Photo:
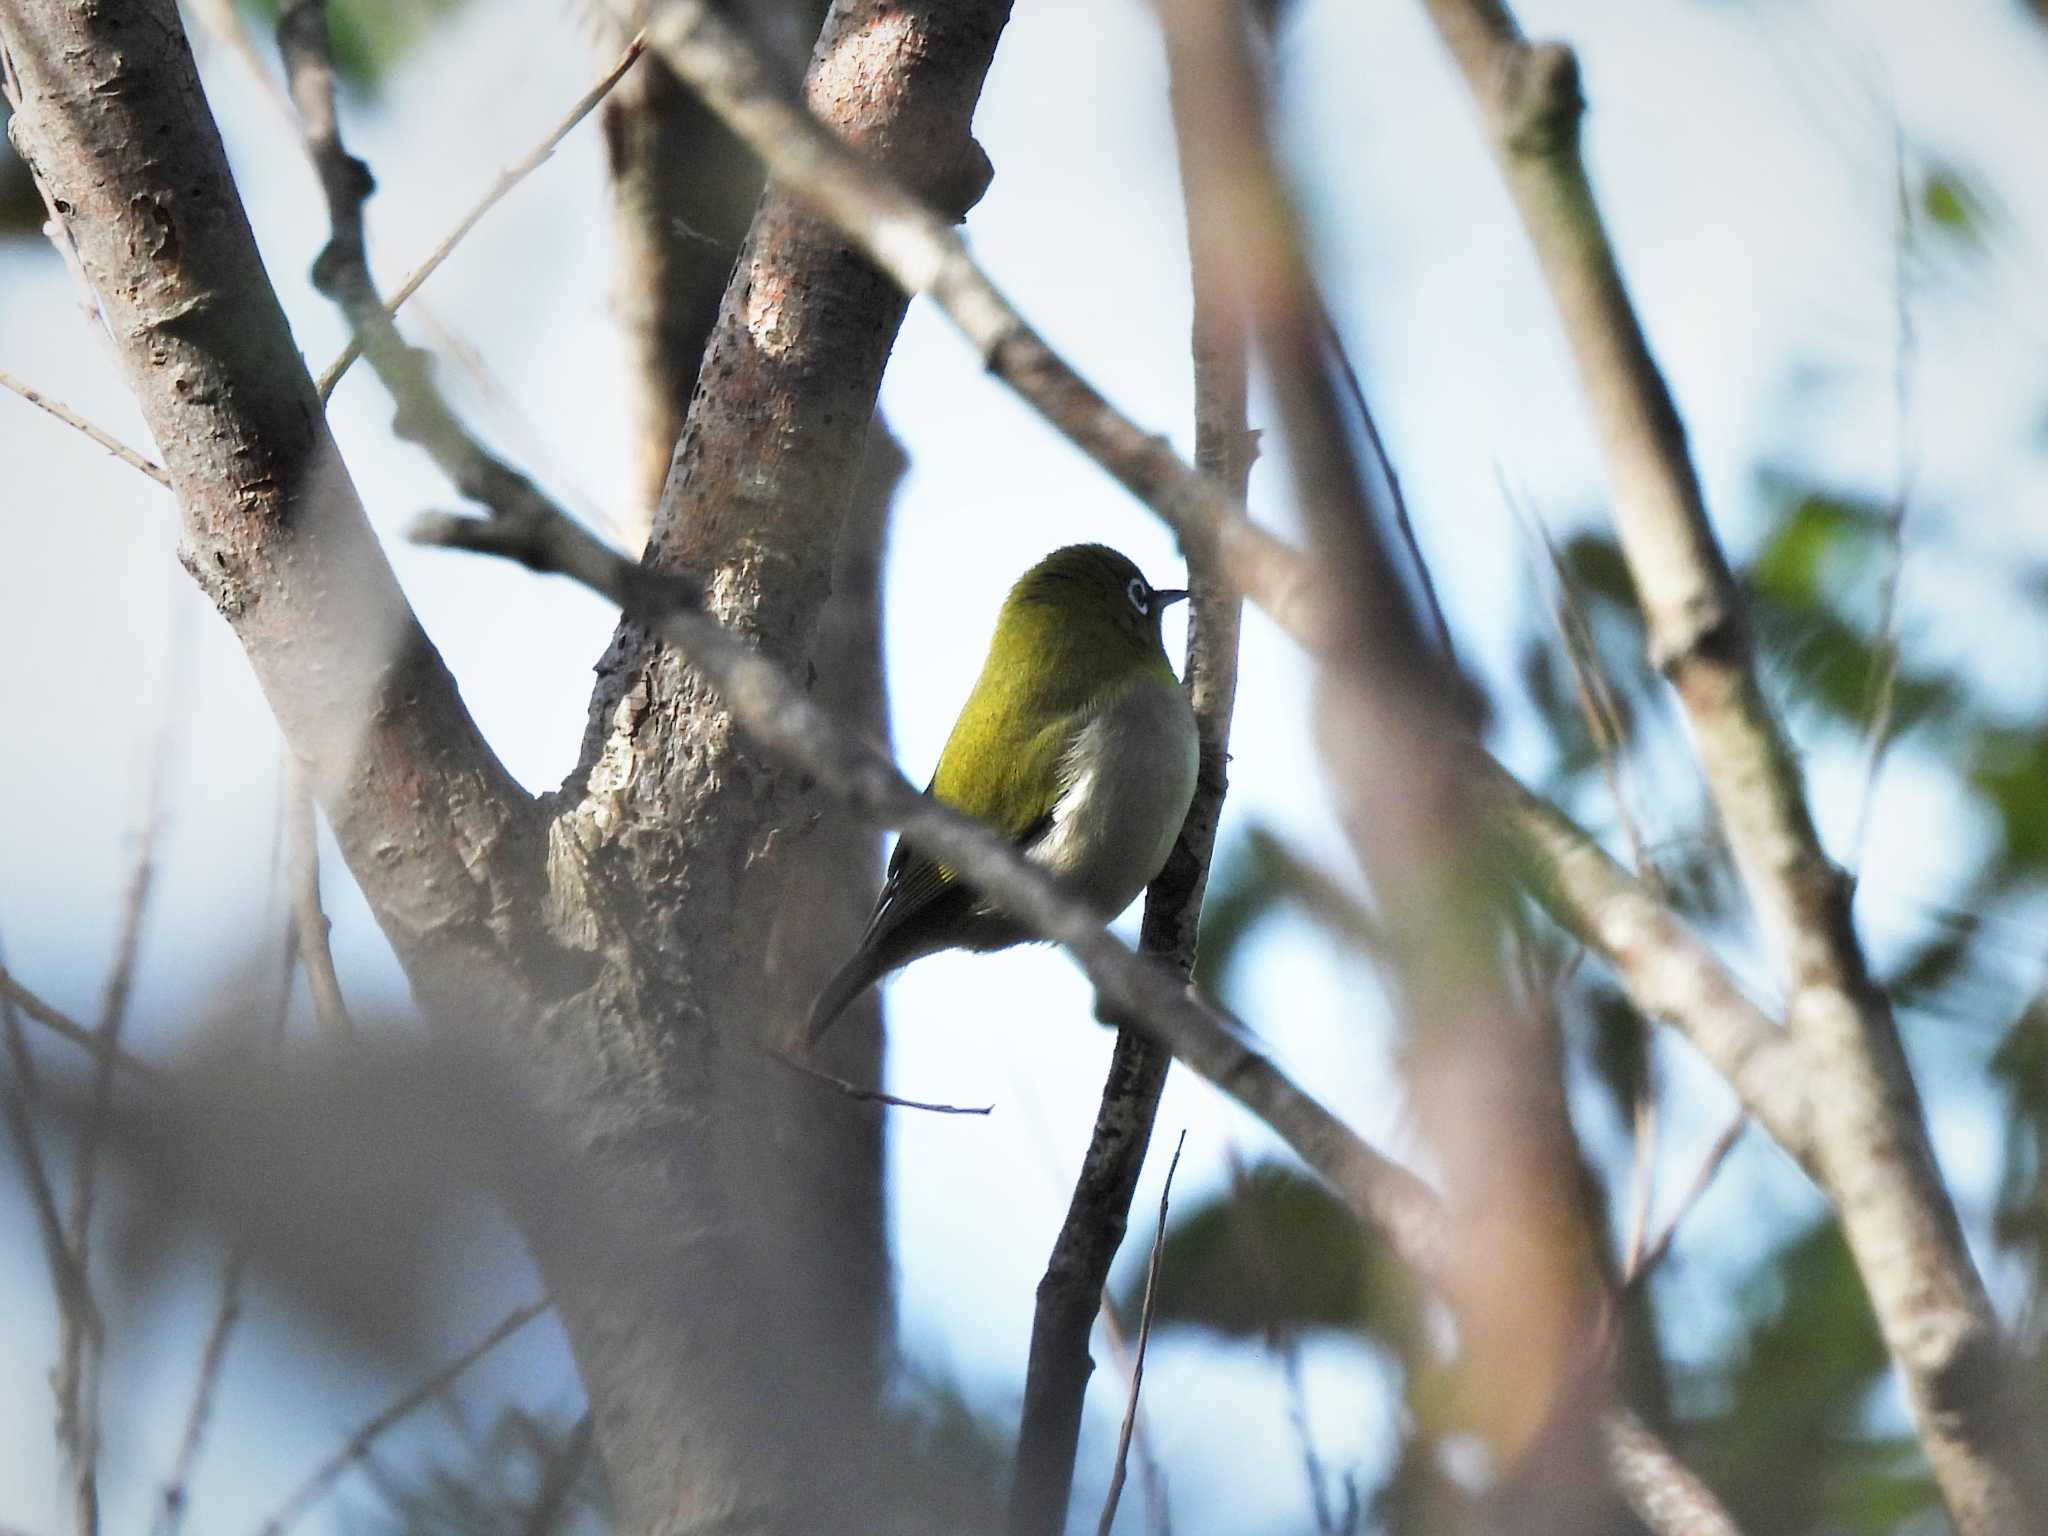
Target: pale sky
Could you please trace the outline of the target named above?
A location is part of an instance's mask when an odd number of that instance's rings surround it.
[[[1590,104],[1587,153],[1648,332],[1676,392],[1717,521],[1740,549],[1766,460],[1884,490],[1896,465],[1893,141],[1982,174],[1998,199],[2000,242],[1976,263],[1915,273],[1909,440],[1916,496],[1961,528],[1965,553],[1909,563],[1902,631],[1919,653],[1967,665],[2014,708],[2039,699],[2039,670],[1985,664],[2021,618],[1975,605],[1979,561],[2048,552],[2042,455],[2021,453],[2048,401],[2048,301],[2035,278],[2048,233],[2048,33],[2003,0],[1866,4],[1583,0],[1523,7],[1525,27],[1579,45]],[[0,397],[0,500],[13,554],[0,570],[0,710],[13,750],[0,755],[0,933],[10,966],[59,1005],[90,1013],[109,949],[150,743],[168,701],[182,722],[161,891],[142,961],[139,1048],[166,1052],[264,926],[277,764],[274,734],[235,646],[175,564],[167,496],[11,397]],[[1302,171],[1330,301],[1368,383],[1465,654],[1504,678],[1535,559],[1497,490],[1499,473],[1560,524],[1597,508],[1601,473],[1567,361],[1524,243],[1419,4],[1304,0],[1279,52],[1287,149]],[[987,1121],[894,1116],[891,1191],[904,1344],[1005,1415],[1017,1399],[1034,1288],[1089,1129],[1108,1044],[1068,963],[1041,949],[924,961],[889,985],[892,1088],[998,1108]],[[975,252],[1054,345],[1139,422],[1190,440],[1185,260],[1156,26],[1137,0],[1032,0],[1009,25],[976,123],[997,178],[967,227]],[[1180,573],[1165,531],[989,378],[935,310],[912,306],[883,400],[912,457],[891,536],[888,635],[896,749],[913,780],[929,772],[1008,583],[1056,544],[1104,538],[1167,585]],[[498,444],[579,510],[622,507],[629,464],[621,353],[608,318],[609,242],[600,147],[589,124],[467,241],[422,297],[486,358],[518,410],[494,408],[448,368],[459,402]],[[378,387],[354,375],[335,399],[336,432],[404,584],[492,742],[529,787],[550,788],[573,763],[593,663],[613,624],[599,600],[501,563],[407,547],[398,530],[453,497],[417,452],[392,445]],[[371,228],[386,279],[413,264],[494,174],[540,136],[600,68],[563,0],[492,0],[434,34],[347,125],[380,179]],[[1255,1351],[1167,1337],[1146,1383],[1183,1533],[1300,1528],[1306,1507],[1276,1370]],[[401,1383],[348,1373],[339,1347],[271,1308],[237,1339],[194,1519],[210,1530],[248,1524]],[[1307,927],[1281,922],[1261,937],[1236,1001],[1289,1068],[1382,1149],[1413,1156],[1372,979]],[[1313,764],[1306,670],[1256,614],[1248,624],[1225,837],[1256,820],[1335,869],[1344,861]],[[275,282],[315,367],[339,348],[342,327],[303,279],[324,229],[311,177],[232,57],[204,55],[206,75]],[[11,1178],[0,1189],[8,1317],[0,1404],[0,1521],[40,1532],[58,1524],[42,1374],[55,1334],[29,1215]],[[1732,1318],[1722,1286],[1808,1196],[1772,1150],[1746,1144],[1699,1210],[1665,1280],[1675,1354],[1710,1355]],[[213,1282],[198,1261],[131,1335],[165,1342],[149,1359],[116,1358],[107,1485],[110,1524],[134,1529],[170,1455]],[[147,435],[46,250],[0,247],[0,364],[140,446]],[[1914,931],[1975,846],[1950,794],[1903,751],[1882,784],[1864,913],[1878,942]],[[1309,1392],[1324,1459],[1375,1476],[1394,1429],[1357,1350],[1311,1349]],[[1176,1072],[1158,1121],[1163,1140],[1189,1129],[1178,1198],[1215,1190],[1226,1148],[1270,1145],[1242,1116]],[[543,1323],[473,1376],[467,1400],[576,1411],[558,1336]],[[336,860],[326,881],[345,987],[361,1007],[400,1004],[403,983]],[[1935,1102],[1936,1135],[1968,1216],[1981,1215],[1999,1144],[1982,1104]],[[1673,1050],[1664,1165],[1680,1179],[1726,1112],[1727,1098]],[[1853,759],[1816,754],[1816,804],[1830,839],[1852,824]],[[450,1345],[474,1335],[533,1284],[510,1271],[491,1300],[447,1299]],[[1254,479],[1253,510],[1286,529],[1285,483],[1270,460]],[[1075,1511],[1091,1527],[1108,1445],[1089,1441]],[[1117,1391],[1091,1398],[1090,1430],[1113,1431]],[[1502,743],[1511,759],[1537,740],[1511,713]],[[1162,1157],[1137,1191],[1140,1213],[1156,1205]],[[334,1504],[304,1529],[337,1530]]]

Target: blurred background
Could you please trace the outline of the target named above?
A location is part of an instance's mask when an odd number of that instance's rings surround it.
[[[1857,917],[1895,998],[1944,1169],[1999,1308],[2029,1350],[2039,1343],[2048,1081],[2048,193],[2048,13],[2022,1],[1531,0],[1521,22],[1580,50],[1591,170],[1647,332],[1683,411],[1712,512],[1753,593],[1769,688],[1801,751],[1828,851],[1859,874]],[[1497,752],[1629,858],[1616,784],[1656,874],[1770,1001],[1679,724],[1643,652],[1572,370],[1522,236],[1422,6],[1298,0],[1277,12],[1274,95],[1330,308],[1376,413]],[[276,870],[282,780],[277,737],[234,642],[177,566],[169,495],[20,399],[0,393],[0,805],[0,946],[20,981],[80,1018],[98,1010],[145,826],[159,825],[134,987],[133,1051],[167,1061],[275,986],[285,918]],[[1384,1528],[1433,1479],[1472,1476],[1457,1439],[1403,1440],[1432,1353],[1431,1318],[1258,1126],[1177,1070],[1116,1283],[1129,1319],[1171,1141],[1185,1127],[1145,1393],[1144,1457],[1117,1529],[1281,1533]],[[887,987],[891,1090],[995,1108],[986,1119],[891,1112],[889,1197],[906,1417],[973,1482],[1001,1489],[1037,1284],[1089,1131],[1110,1043],[1066,960],[1039,949],[922,961]],[[1927,1532],[1945,1529],[1847,1255],[1802,1176],[1751,1133],[1688,1213],[1644,1300],[1676,1444],[1752,1532]],[[1157,20],[1140,0],[1033,0],[1016,8],[976,121],[997,176],[966,228],[975,253],[1055,346],[1136,419],[1190,445],[1187,262]],[[190,1502],[204,1529],[257,1528],[361,1424],[539,1290],[514,1235],[484,1195],[454,1195],[403,1223],[380,1209],[405,1160],[341,1102],[295,1121],[376,1153],[344,1217],[392,1248],[374,1304],[303,1263],[255,1265]],[[1374,974],[1370,913],[1316,771],[1306,666],[1256,612],[1248,616],[1230,786],[1202,942],[1205,977],[1298,1078],[1378,1147],[1426,1168],[1404,1105],[1401,1039]],[[897,756],[914,780],[934,762],[1009,582],[1049,548],[1083,538],[1118,544],[1164,586],[1181,572],[1164,530],[986,376],[940,315],[914,304],[882,400],[907,456],[886,561],[888,676]],[[639,522],[602,150],[593,118],[469,237],[406,313],[471,422],[573,509],[609,530]],[[334,0],[353,84],[344,106],[353,147],[377,169],[372,256],[388,284],[598,76],[610,51],[569,0]],[[497,750],[529,789],[550,790],[572,766],[611,610],[569,584],[403,542],[408,520],[453,498],[419,452],[393,442],[384,395],[360,370],[334,396],[334,428],[409,595]],[[393,1428],[295,1528],[398,1533],[519,1529],[583,1408],[561,1335],[543,1315]],[[104,1493],[108,1526],[139,1529],[161,1498],[220,1291],[223,1232],[171,1221],[142,1143],[115,1185]],[[1575,1126],[1619,1233],[1631,1204],[1632,1104],[1656,1084],[1653,1222],[1674,1207],[1733,1102],[1684,1048],[1645,1033],[1596,966],[1561,993]],[[189,21],[245,201],[303,350],[317,370],[345,337],[304,276],[326,233],[316,186],[272,98],[207,13]],[[0,147],[0,367],[146,450],[145,432],[49,243],[23,168]],[[0,1525],[54,1530],[61,1509],[44,1376],[58,1328],[29,1201],[14,1177],[0,1184]],[[321,866],[342,985],[360,1018],[396,1040],[414,1029],[403,979],[331,847]],[[1125,1392],[1117,1364],[1098,1347],[1073,1518],[1092,1529]],[[1560,608],[1612,686],[1622,748],[1604,764],[1562,639]],[[1282,463],[1254,472],[1254,513],[1292,531]],[[561,1528],[601,1529],[602,1495],[586,1476]],[[1873,775],[1870,722],[1888,690],[1891,740]],[[223,1134],[221,1158],[266,1155]]]

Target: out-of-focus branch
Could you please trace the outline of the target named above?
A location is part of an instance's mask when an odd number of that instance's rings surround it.
[[[472,1345],[436,1369],[355,1429],[338,1449],[301,1482],[270,1517],[258,1527],[257,1536],[282,1536],[312,1508],[350,1468],[366,1458],[379,1438],[402,1419],[443,1392],[468,1369],[527,1324],[549,1310],[551,1302],[544,1296],[512,1310]]]
[[[116,1045],[110,1045],[92,1029],[54,1007],[26,987],[4,967],[0,965],[0,999],[29,1019],[39,1024],[98,1059],[109,1059],[136,1078],[162,1082],[167,1080],[160,1070]]]
[[[1787,1026],[1798,1047],[1798,1081],[1809,1085],[1814,1166],[1839,1215],[1885,1339],[1904,1376],[1917,1429],[1952,1517],[1965,1536],[2015,1536],[2038,1522],[2040,1436],[2004,1378],[1999,1328],[1935,1163],[1888,1001],[1870,973],[1852,924],[1850,883],[1824,853],[1807,807],[1798,759],[1760,688],[1744,602],[1705,510],[1681,420],[1628,297],[1578,149],[1583,108],[1576,57],[1563,44],[1528,44],[1500,0],[1427,0],[1429,10],[1466,79],[1555,301],[1607,461],[1617,531],[1645,617],[1652,658],[1679,694],[1732,855],[1788,992]]]
[[[1463,1399],[1502,1473],[1504,1499],[1523,1483],[1562,1492],[1562,1502],[1520,1500],[1523,1529],[1576,1529],[1590,1519],[1599,1459],[1573,1385],[1599,1313],[1596,1248],[1579,1203],[1578,1155],[1567,1118],[1555,1036],[1516,1004],[1501,963],[1504,882],[1476,835],[1469,784],[1443,770],[1443,744],[1473,720],[1466,691],[1401,573],[1390,497],[1375,497],[1376,469],[1363,463],[1332,372],[1330,330],[1287,185],[1269,143],[1262,76],[1244,7],[1232,0],[1177,0],[1163,8],[1169,67],[1203,105],[1199,130],[1183,140],[1186,172],[1219,209],[1218,238],[1270,378],[1296,494],[1317,563],[1336,598],[1319,682],[1318,735],[1346,829],[1377,894],[1407,1029],[1410,1094],[1448,1185],[1452,1250],[1447,1285],[1459,1318],[1460,1375],[1475,1386]]]
[[[1059,359],[974,263],[951,222],[838,144],[810,115],[779,92],[744,38],[722,20],[708,0],[668,0],[647,25],[649,44],[760,157],[781,185],[816,207],[906,292],[931,296],[981,353],[989,368],[1168,523],[1187,544],[1212,543],[1228,579],[1306,645],[1319,647],[1325,618],[1314,573],[1295,551],[1247,519],[1240,501],[1176,456],[1164,439],[1143,432]]]
[[[1066,1519],[1087,1383],[1092,1372],[1089,1339],[1110,1266],[1126,1230],[1130,1203],[1146,1153],[1170,1057],[1157,1043],[1134,1030],[1119,1032],[1080,1174],[1037,1294],[1009,1517],[1013,1536],[1058,1532]],[[1202,903],[1227,783],[1229,737],[1236,690],[1242,599],[1205,542],[1188,545],[1190,604],[1186,681],[1200,736],[1197,788],[1179,841],[1147,895],[1140,947],[1191,975]],[[1209,218],[1185,187],[1192,286],[1196,464],[1242,504],[1257,445],[1246,419],[1247,371],[1243,323],[1236,293],[1219,263]],[[1178,136],[1197,107],[1176,89],[1171,99]]]

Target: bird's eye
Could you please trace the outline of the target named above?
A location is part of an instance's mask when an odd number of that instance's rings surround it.
[[[1142,578],[1133,576],[1128,582],[1126,592],[1129,601],[1140,616],[1150,616],[1150,589]]]

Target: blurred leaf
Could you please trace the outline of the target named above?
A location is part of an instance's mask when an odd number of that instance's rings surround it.
[[[1936,229],[1973,249],[1985,247],[1996,221],[1989,196],[1970,178],[1953,167],[1935,166],[1923,179],[1920,196],[1921,211]]]
[[[1885,512],[1872,502],[1812,492],[1798,498],[1778,520],[1751,565],[1748,577],[1750,588],[1796,610],[1821,604],[1831,587],[1836,589],[1853,580],[1884,534]]]
[[[466,0],[331,0],[326,8],[333,56],[337,71],[352,86],[374,94],[393,65],[447,16],[459,9]],[[282,0],[239,0],[250,17],[252,28],[266,39],[274,37]]]
[[[1174,1220],[1167,1233],[1155,1303],[1155,1321],[1200,1326],[1234,1337],[1263,1336],[1280,1329],[1337,1328],[1393,1340],[1407,1333],[1415,1301],[1407,1276],[1365,1237],[1354,1214],[1310,1176],[1284,1164],[1269,1163],[1253,1168],[1244,1181],[1242,1199],[1227,1190]],[[1138,1298],[1128,1293],[1119,1305],[1134,1312]]]
[[[1288,904],[1308,915],[1335,938],[1368,952],[1379,947],[1378,926],[1360,902],[1330,875],[1291,850],[1266,828],[1254,825],[1229,844],[1218,859],[1203,904],[1195,973],[1196,983],[1212,995],[1220,995],[1253,929]]]
[[[1871,1394],[1890,1381],[1890,1364],[1846,1243],[1832,1220],[1821,1220],[1784,1244],[1745,1288],[1742,1304],[1753,1320],[1733,1368],[1705,1374],[1723,1407],[1712,1420],[1693,1425],[1687,1437],[1690,1459],[1751,1536],[1822,1532],[1854,1536],[1881,1536],[1940,1508],[1916,1442],[1871,1434],[1863,1427]]]
[[[2008,874],[2048,872],[2048,734],[2033,728],[1996,727],[1983,730],[1975,739],[1968,781],[1984,798],[2000,825],[2003,845],[1996,861]]]

